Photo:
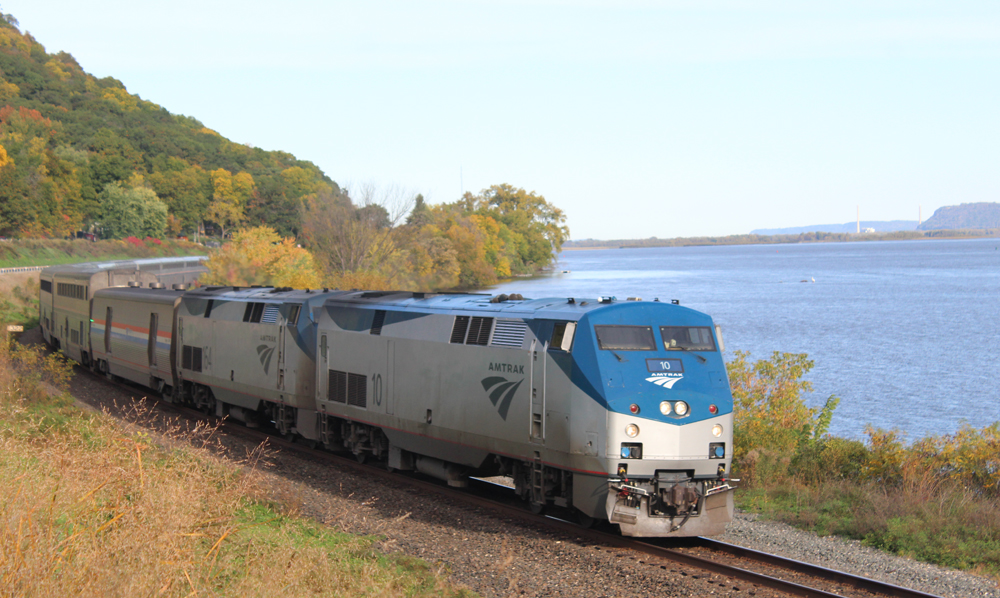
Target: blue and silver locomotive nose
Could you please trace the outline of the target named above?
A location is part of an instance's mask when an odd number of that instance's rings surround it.
[[[722,533],[733,513],[732,488],[726,479],[731,468],[733,401],[720,350],[721,336],[707,315],[675,305],[630,303],[593,313],[588,319],[593,331],[592,352],[578,351],[578,358],[591,361],[593,386],[607,410],[607,447],[605,465],[608,477],[605,511],[609,521],[620,524],[624,535],[654,536]]]

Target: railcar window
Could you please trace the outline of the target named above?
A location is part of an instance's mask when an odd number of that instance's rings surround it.
[[[570,351],[575,333],[576,322],[561,322],[555,324],[549,346],[550,350]]]
[[[40,280],[40,290],[45,292],[52,293],[52,282],[49,280]]]
[[[299,316],[301,306],[297,305],[292,305],[290,311],[289,316],[287,322],[289,326],[294,326],[297,324],[297,320]]]
[[[714,340],[709,327],[679,327],[661,326],[660,329],[663,342],[666,350],[712,351],[716,349]]]
[[[651,326],[594,326],[600,349],[607,350],[639,351],[644,350],[656,350],[656,344]]]

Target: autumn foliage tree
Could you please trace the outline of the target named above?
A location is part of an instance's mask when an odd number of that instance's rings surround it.
[[[208,271],[200,280],[202,284],[244,286],[257,285],[300,288],[317,288],[322,284],[311,253],[298,246],[293,238],[283,238],[269,227],[262,226],[246,229],[241,229],[233,233],[231,241],[212,253],[207,263]]]
[[[228,140],[195,119],[170,113],[164,108],[128,92],[123,84],[112,77],[97,78],[85,72],[69,53],[50,53],[28,33],[19,31],[16,19],[9,15],[0,19],[0,142],[8,161],[0,160],[0,235],[19,237],[52,237],[68,235],[101,219],[98,197],[112,183],[124,184],[136,173],[142,175],[168,208],[173,230],[196,231],[208,219],[227,231],[252,215],[254,223],[279,227],[283,231],[299,231],[301,203],[320,193],[339,194],[339,187],[316,166],[284,152],[264,150]],[[257,181],[268,182],[262,193],[255,193]]]

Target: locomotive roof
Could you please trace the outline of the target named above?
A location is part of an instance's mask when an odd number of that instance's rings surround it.
[[[328,306],[338,306],[367,307],[371,309],[416,310],[435,312],[489,313],[496,316],[529,318],[538,317],[566,320],[577,320],[587,313],[614,305],[633,303],[610,298],[588,298],[552,297],[535,299],[531,298],[499,301],[499,296],[482,293],[431,293],[404,291],[373,291],[317,289],[306,290],[257,286],[248,287],[208,286],[189,290],[186,296],[231,300],[298,303],[319,300]]]
[[[326,306],[368,306],[373,309],[410,309],[437,313],[488,314],[498,317],[519,318],[545,318],[574,321],[593,311],[610,307],[638,303],[638,301],[620,301],[611,297],[591,298],[554,297],[499,300],[502,296],[483,294],[453,293],[430,294],[390,292],[353,292],[339,294],[326,300]]]
[[[104,298],[121,299],[135,302],[156,303],[171,303],[183,296],[184,291],[165,288],[159,289],[154,288],[132,287],[108,287],[94,292],[94,298]]]
[[[206,270],[202,263],[208,256],[185,256],[179,257],[148,258],[105,262],[85,262],[81,263],[51,266],[44,269],[41,274],[44,277],[58,276],[65,278],[88,279],[99,273],[109,271],[125,271],[174,272]]]

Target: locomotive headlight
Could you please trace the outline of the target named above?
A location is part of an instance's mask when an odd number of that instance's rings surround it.
[[[660,410],[663,415],[670,415],[672,411],[672,407],[669,401],[664,401],[660,403]]]
[[[686,415],[688,413],[689,409],[688,405],[684,401],[679,401],[674,404],[674,409],[677,415],[682,416]]]
[[[712,431],[713,435],[717,437],[721,436],[723,432],[723,428],[721,425],[717,424],[713,426]]]
[[[626,435],[631,438],[635,438],[639,433],[639,427],[634,424],[630,424],[626,426],[625,431]]]

